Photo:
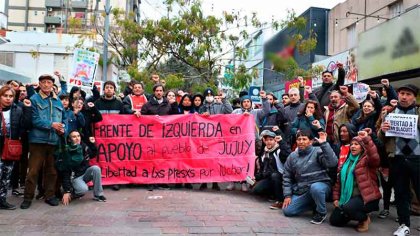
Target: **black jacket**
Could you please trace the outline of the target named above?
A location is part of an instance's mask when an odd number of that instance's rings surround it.
[[[256,161],[257,161],[260,167],[257,171],[255,175],[256,180],[258,181],[263,179],[270,178],[273,173],[279,173],[283,171],[278,169],[278,165],[282,165],[283,166],[286,161],[287,157],[290,155],[291,151],[289,145],[283,140],[279,142],[279,147],[277,148],[273,151],[268,154],[268,158],[264,158],[265,152],[260,156],[258,157]],[[278,160],[282,163],[277,163],[276,157],[278,157]]]
[[[159,104],[155,97],[151,98],[146,104],[144,104],[141,110],[141,114],[144,115],[161,115],[159,116],[165,115],[178,114],[178,106],[176,102],[169,104],[168,100],[165,98],[163,98],[163,102]]]
[[[94,103],[97,109],[103,114],[121,114],[123,106],[123,103],[118,99],[114,96],[114,98],[110,100],[105,99],[105,97],[103,96]]]
[[[11,125],[10,123],[11,128],[9,132],[7,132],[7,137],[8,137],[13,140],[19,140],[24,132],[30,128],[32,123],[32,118],[31,107],[25,107],[27,106],[20,107],[14,103],[12,103],[11,108],[10,119]],[[3,123],[2,121],[3,117],[1,117],[0,124],[0,134],[1,140],[0,144],[1,146],[1,150],[2,150],[4,142],[3,131]],[[2,116],[2,112],[0,115]]]
[[[344,69],[340,68],[338,70],[338,75],[337,82],[335,83],[328,84],[324,84],[320,87],[313,90],[312,94],[314,94],[323,112],[325,108],[324,107],[329,105],[330,101],[330,95],[333,90],[339,90],[339,86],[340,86],[344,85],[344,81],[345,75],[346,73]],[[310,99],[312,99],[311,96]]]
[[[83,138],[83,142],[87,143],[89,138],[89,137],[94,136],[92,130],[92,126],[94,123],[102,121],[103,118],[102,115],[96,107],[95,105],[93,108],[91,108],[86,105],[84,105],[84,109],[81,111],[85,119],[85,125],[82,129]]]
[[[95,158],[97,154],[97,148],[95,144],[90,142],[88,142],[87,146],[85,143],[81,143],[82,147],[83,155],[84,159],[80,164],[78,167],[72,168],[65,168],[67,169],[61,171],[62,181],[62,186],[64,190],[65,193],[70,193],[73,189],[71,181],[72,173],[74,173],[74,178],[76,178],[84,174],[89,167],[91,167],[89,163],[90,159]]]

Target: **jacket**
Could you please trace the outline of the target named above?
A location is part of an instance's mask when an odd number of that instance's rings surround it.
[[[396,144],[396,139],[399,137],[386,137],[384,132],[380,129],[377,132],[378,139],[382,142],[385,148],[385,151],[388,158],[393,158],[397,155],[396,150],[397,149]],[[390,113],[409,114],[415,114],[420,115],[420,107],[416,106],[415,107],[415,103],[410,109],[405,112],[401,109],[396,109]],[[418,120],[417,128],[419,133],[420,133],[420,120]],[[420,137],[417,138],[420,139]]]
[[[82,112],[79,112],[76,116],[73,111],[74,110],[68,109],[66,112],[66,118],[64,122],[66,126],[66,130],[65,137],[67,137],[67,136],[70,131],[77,130],[81,130],[86,124],[84,116]]]
[[[303,150],[297,149],[289,155],[284,166],[283,185],[284,197],[290,197],[293,195],[300,195],[306,193],[309,189],[310,185],[316,182],[323,182],[330,184],[331,179],[328,177],[327,168],[332,168],[337,166],[337,158],[328,142],[320,143],[320,146],[310,146]]]
[[[364,151],[361,155],[357,163],[354,172],[354,176],[363,200],[365,204],[378,199],[382,198],[379,188],[378,184],[377,171],[380,165],[380,158],[377,149],[372,140],[370,136],[362,138],[358,137],[355,138],[364,143],[363,144]],[[338,170],[338,174],[337,181],[333,189],[333,200],[339,200],[341,192],[341,166]]]
[[[91,108],[86,105],[85,104],[81,112],[83,114],[85,121],[85,126],[82,127],[82,132],[83,136],[82,139],[86,144],[88,141],[89,137],[94,136],[92,131],[92,127],[93,123],[99,122],[103,119],[102,115],[99,111],[95,106]]]
[[[314,116],[306,117],[305,115],[301,115],[296,117],[291,126],[291,133],[292,137],[295,137],[298,130],[310,130],[312,133],[313,137],[319,137],[318,132],[325,130],[325,122],[323,118],[321,118],[320,117],[319,122],[321,126],[320,130],[314,126],[313,127],[312,123],[315,119]]]
[[[53,92],[50,96],[45,95],[41,90],[38,94],[34,94],[30,99],[32,104],[32,128],[29,133],[29,143],[37,143],[42,144],[57,145],[59,140],[59,136],[56,132],[52,127],[52,122],[63,123],[65,119],[65,112],[61,102]]]
[[[132,100],[132,96],[136,96],[134,95],[129,95],[125,97],[123,101],[123,109],[122,114],[134,114],[135,112],[132,108],[133,101]],[[144,99],[145,103],[140,105],[143,106],[148,101],[146,96],[143,94],[144,95],[139,95]]]
[[[178,114],[178,107],[176,102],[170,104],[166,98],[163,98],[163,102],[159,104],[155,97],[151,98],[146,104],[144,104],[141,110],[141,114],[144,115],[158,115],[162,116],[165,115]]]
[[[322,83],[324,84],[322,86],[314,89],[311,95],[315,95],[316,99],[320,105],[324,112],[325,110],[324,106],[325,107],[326,105],[327,107],[330,102],[330,95],[333,90],[339,90],[339,86],[342,86],[344,83],[345,74],[346,74],[345,70],[339,67],[338,72],[338,77],[336,83],[326,84]],[[315,99],[312,97],[310,96],[311,99]]]
[[[102,96],[94,103],[96,108],[102,113],[100,114],[121,114],[123,105],[121,101],[114,96],[113,99],[109,100],[104,98],[106,97]]]
[[[248,112],[254,116],[256,126],[259,128],[261,124],[262,119],[270,112],[270,105],[267,99],[262,99],[262,103],[263,107],[262,109],[255,109],[251,108]],[[247,111],[246,110],[242,108],[238,108],[233,111],[232,114],[242,114]]]
[[[345,97],[344,96],[345,103],[340,106],[334,110],[334,114],[332,128],[333,126],[334,143],[337,143],[339,140],[339,132],[338,134],[339,129],[338,129],[342,124],[349,123],[354,113],[358,111],[359,107],[358,103],[353,96],[354,95],[349,95]],[[325,121],[326,127],[328,123],[328,119],[330,112],[328,106],[325,109]]]
[[[291,152],[289,145],[283,140],[279,141],[279,145],[276,149],[271,152],[267,152],[265,151],[262,155],[258,157],[256,161],[257,161],[260,167],[255,176],[255,178],[257,181],[268,178],[274,173],[278,173],[283,174],[284,172],[284,165],[287,159]],[[263,156],[267,153],[268,155],[267,157]]]
[[[13,102],[10,108],[10,129],[6,132],[6,136],[13,140],[20,140],[22,135],[26,132],[25,131],[31,127],[32,120],[31,111],[31,107],[25,107],[27,106],[20,107],[14,103]],[[2,140],[1,141],[0,146],[1,144],[1,148],[0,150],[2,150],[4,142],[3,131],[3,123],[4,122],[0,121],[0,135]],[[2,115],[1,111],[0,115]],[[2,116],[1,119],[3,119]]]
[[[372,132],[376,133],[376,122],[378,119],[380,115],[382,108],[381,102],[379,98],[375,98],[377,99],[373,99],[374,103],[374,111],[367,117],[363,120],[361,119],[362,113],[362,109],[359,109],[353,116],[351,120],[351,123],[356,126],[357,130],[358,131],[359,131],[365,128],[369,128],[372,129]]]
[[[207,112],[211,115],[220,114],[231,114],[233,110],[232,106],[226,98],[223,98],[222,100],[222,104],[212,103],[208,103],[206,100],[204,103],[201,107],[199,113],[202,114],[206,112]]]
[[[61,171],[62,177],[62,184],[64,191],[64,192],[68,193],[72,191],[73,188],[71,182],[73,172],[74,173],[73,177],[76,178],[84,174],[86,171],[90,166],[89,161],[97,155],[97,148],[95,144],[90,142],[89,141],[87,146],[85,143],[81,143],[83,154],[83,160],[78,167],[70,168],[70,167],[65,169]]]

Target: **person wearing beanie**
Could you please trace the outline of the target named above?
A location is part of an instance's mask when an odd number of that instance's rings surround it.
[[[297,145],[297,149],[290,154],[287,159],[284,166],[283,185],[284,198],[283,207],[283,214],[287,217],[297,216],[307,211],[315,209],[311,223],[316,224],[321,224],[325,219],[327,214],[326,199],[329,195],[331,191],[331,180],[327,173],[327,169],[337,165],[337,158],[327,141],[327,136],[325,132],[319,132],[319,138],[314,139],[310,130],[302,130],[297,133],[296,137]],[[312,146],[313,140],[319,143],[319,146]]]
[[[394,233],[394,235],[410,235],[410,206],[411,202],[410,183],[411,181],[416,196],[420,196],[420,183],[419,179],[420,173],[420,139],[419,135],[420,131],[420,124],[417,122],[417,138],[390,137],[385,135],[387,131],[391,129],[392,124],[389,120],[384,119],[378,132],[378,137],[384,144],[387,156],[390,157],[390,173],[394,178],[394,185],[396,204],[399,223],[399,227]],[[407,84],[397,88],[398,96],[398,102],[396,108],[390,113],[411,115],[419,117],[420,112],[420,108],[416,106],[416,98],[418,94],[418,87],[411,84]]]
[[[252,190],[252,194],[263,195],[267,195],[269,196],[274,195],[276,202],[271,205],[270,209],[276,210],[282,208],[283,200],[284,199],[282,186],[283,182],[284,164],[291,151],[289,146],[282,138],[282,137],[273,132],[265,129],[261,134],[260,137],[263,141],[265,145],[263,153],[257,157],[257,161],[259,167],[256,171],[255,177],[256,183]]]
[[[241,97],[241,108],[236,109],[231,113],[234,114],[253,115],[253,116],[255,120],[255,130],[256,130],[255,134],[255,138],[256,142],[255,141],[256,148],[255,146],[256,155],[260,154],[259,153],[259,149],[261,149],[261,141],[258,137],[259,133],[259,128],[261,124],[262,119],[270,112],[270,105],[267,100],[266,93],[265,91],[261,90],[259,94],[262,100],[263,105],[263,109],[254,109],[252,105],[252,101],[250,96],[246,95]],[[235,185],[236,184],[232,182],[230,183],[229,183],[226,189],[230,191],[234,189]],[[241,190],[245,192],[248,191],[248,190],[247,186],[245,182],[242,182],[241,186]]]
[[[379,189],[377,176],[377,172],[380,165],[380,159],[376,148],[368,132],[364,130],[359,132],[358,135],[352,139],[350,146],[350,151],[346,160],[339,170],[337,180],[333,189],[334,210],[331,215],[329,221],[331,225],[341,227],[346,225],[349,221],[354,220],[359,222],[356,228],[358,232],[367,232],[371,221],[368,214],[379,209],[379,202],[382,196]]]
[[[26,209],[30,207],[35,193],[35,188],[37,184],[38,176],[42,170],[44,174],[45,202],[52,206],[59,206],[59,201],[55,196],[57,173],[55,167],[55,160],[53,155],[60,138],[65,132],[65,128],[63,124],[65,117],[65,112],[61,102],[57,96],[52,90],[55,79],[51,76],[46,74],[39,77],[39,85],[40,89],[39,93],[35,94],[30,98],[32,106],[32,128],[29,133],[29,147],[30,153],[27,178],[26,179],[24,194],[24,200],[21,205],[21,209]]]

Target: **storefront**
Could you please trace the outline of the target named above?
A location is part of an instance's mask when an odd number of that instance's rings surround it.
[[[389,79],[394,87],[398,87],[404,84],[414,84],[420,88],[420,25],[417,20],[420,19],[420,7],[417,7],[405,13],[363,33],[359,37],[358,51],[357,55],[358,63],[358,81],[369,84],[379,84],[381,79],[385,78]]]

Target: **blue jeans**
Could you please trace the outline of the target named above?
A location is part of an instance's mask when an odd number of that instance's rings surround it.
[[[103,189],[101,181],[101,170],[98,166],[94,165],[89,167],[84,174],[72,180],[72,184],[74,189],[75,194],[80,195],[84,195],[87,191],[88,193],[89,189],[87,183],[91,181],[93,181],[93,190],[94,196],[102,196],[103,194]]]
[[[296,216],[306,211],[311,210],[316,206],[316,211],[321,214],[327,214],[326,203],[326,197],[330,194],[331,188],[329,184],[322,182],[316,182],[311,185],[308,192],[301,195],[292,195],[291,202],[289,206],[283,210],[284,215],[288,217],[292,216]]]

